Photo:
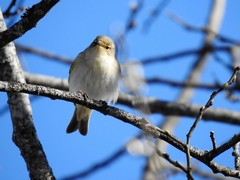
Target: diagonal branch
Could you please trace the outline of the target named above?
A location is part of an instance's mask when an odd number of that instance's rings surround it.
[[[117,108],[108,105],[103,101],[98,101],[90,99],[81,93],[74,93],[55,89],[42,86],[32,85],[23,83],[11,82],[6,82],[0,81],[0,91],[14,92],[18,92],[27,93],[35,95],[48,97],[52,99],[59,99],[83,105],[91,109],[94,109],[106,115],[110,115],[124,122],[132,125],[142,130],[155,138],[161,139],[170,144],[179,150],[185,153],[186,144],[168,132],[157,127],[149,123],[147,119],[140,117],[134,115]],[[203,158],[206,157],[207,151],[200,150],[194,147],[189,145],[189,151],[191,156],[197,159],[205,164],[209,167],[216,173],[221,173],[227,176],[236,177],[240,178],[240,174],[238,170],[231,169],[227,167],[221,165],[216,162],[209,160]]]
[[[207,27],[197,27],[190,24],[183,19],[172,12],[169,12],[165,14],[172,20],[180,25],[187,30],[192,31],[206,33],[206,34],[211,33],[215,34],[216,38],[217,39],[218,39],[223,42],[232,43],[233,45],[240,46],[240,41],[235,40],[228,37],[224,36],[221,34],[215,32],[211,29],[210,29]]]
[[[200,108],[199,113],[196,119],[190,129],[187,135],[187,145],[191,144],[190,143],[190,139],[192,134],[198,123],[201,119],[203,115],[208,108],[212,106],[214,99],[215,96],[216,98],[216,95],[228,87],[233,83],[236,81],[238,72],[240,71],[240,66],[237,66],[234,71],[234,72],[231,77],[228,81],[229,82],[224,83],[220,88],[212,93],[208,101],[207,102],[204,106]],[[211,151],[209,155],[209,158],[212,159],[231,147],[239,141],[240,141],[240,137],[237,136],[231,139],[233,139],[233,144],[229,142]]]
[[[239,142],[240,142],[240,134],[235,134],[230,140],[220,146],[215,149],[212,150],[206,154],[207,159],[213,160],[211,159],[213,159],[224,152],[232,147]]]
[[[197,115],[201,106],[199,105],[195,105],[184,103],[161,101],[155,98],[145,97],[138,97],[121,93],[120,94],[117,103],[125,105],[129,107],[134,108],[145,106],[149,108],[152,113],[160,113],[164,115],[174,115],[194,117],[194,119]],[[67,79],[62,78],[50,77],[45,75],[41,75],[33,74],[25,72],[25,79],[28,84],[40,85],[49,87],[62,90],[68,90],[68,84]],[[224,109],[211,108],[203,115],[203,119],[207,121],[213,121],[230,124],[236,125],[240,125],[240,113],[235,111],[231,111]]]
[[[237,66],[234,71],[233,75],[231,77],[228,81],[229,82],[224,83],[220,88],[212,93],[209,99],[206,104],[202,107],[200,108],[199,113],[194,123],[190,129],[187,135],[188,140],[186,141],[190,141],[189,140],[191,136],[191,135],[196,127],[198,123],[201,119],[203,115],[208,108],[213,105],[214,97],[219,93],[225,89],[229,86],[236,81],[238,72],[240,71],[240,66]]]
[[[42,57],[47,58],[50,60],[52,60],[66,64],[70,65],[71,63],[72,65],[73,60],[69,58],[65,57],[55,54],[48,52],[35,48],[28,46],[23,45],[21,44],[15,43],[15,44],[17,51],[22,52],[28,53],[30,54],[34,54]]]
[[[109,165],[117,160],[122,156],[126,154],[126,150],[125,147],[123,147],[121,148],[115,152],[110,156],[103,160],[103,161],[95,163],[94,165],[81,172],[79,172],[75,174],[61,178],[63,180],[72,180],[76,179],[85,178],[90,175],[94,172],[100,170],[100,169],[105,167]]]
[[[16,0],[12,0],[5,12],[2,14],[8,16],[9,15],[12,8],[16,3]]]
[[[30,8],[26,10],[26,11],[22,17],[22,19],[16,23],[11,27],[9,29],[2,32],[0,32],[0,48],[1,48],[7,44],[20,37],[28,31],[37,25],[38,21],[45,16],[50,9],[60,1],[58,0],[43,0],[38,3],[34,5]]]
[[[199,57],[198,59],[193,66],[192,73],[189,75],[188,82],[192,82],[195,79],[199,79],[200,77],[201,72],[208,59],[209,54],[208,47],[212,46],[213,41],[216,37],[216,33],[217,33],[218,33],[221,25],[223,16],[225,11],[225,8],[226,0],[213,0],[212,2],[209,16],[207,26],[208,29],[212,30],[206,34],[202,47],[204,47],[201,49],[206,49]],[[190,141],[188,134],[187,133],[186,143],[187,141],[186,152],[187,167],[188,171],[187,176],[188,178],[190,174],[191,176],[191,158],[189,149]],[[180,100],[186,100],[186,97],[183,96],[189,96],[187,98],[189,100],[193,93],[194,92],[188,89],[185,89],[182,96],[181,96]],[[216,32],[215,33],[212,33],[212,32]]]

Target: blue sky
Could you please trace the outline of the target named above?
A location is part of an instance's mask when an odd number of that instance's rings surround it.
[[[32,102],[33,116],[38,135],[54,173],[57,179],[85,170],[93,164],[106,158],[125,145],[133,137],[141,131],[130,125],[124,123],[109,116],[105,116],[97,112],[92,113],[89,133],[85,138],[77,133],[66,135],[65,130],[73,113],[74,107],[71,103],[39,97]],[[129,15],[129,0],[113,1],[108,0],[98,1],[94,0],[82,1],[72,1],[62,0],[38,23],[36,27],[17,40],[18,43],[74,59],[78,53],[86,48],[97,35],[104,34],[116,39],[117,32],[123,30]],[[211,1],[207,0],[190,1],[186,0],[172,0],[165,9],[164,13],[154,20],[147,34],[142,31],[144,22],[149,17],[149,13],[160,1],[149,0],[145,2],[144,6],[137,17],[137,27],[126,35],[127,52],[125,56],[119,60],[123,63],[130,59],[140,60],[144,58],[200,47],[204,34],[192,32],[188,32],[164,15],[167,12],[173,12],[195,26],[203,26],[206,22]],[[0,179],[29,179],[27,169],[19,150],[12,141],[12,126],[9,112],[5,112],[0,115]],[[109,166],[87,177],[88,180],[103,179],[116,179],[137,180],[141,178],[145,162],[145,157],[126,154],[124,156]],[[210,131],[214,131],[219,144],[223,143],[235,133],[239,132],[239,127],[218,123],[201,121],[194,133],[191,143],[201,149],[211,149],[211,142],[209,136]],[[193,55],[170,62],[149,65],[144,68],[145,77],[163,77],[181,81],[185,78],[192,62],[196,59]],[[42,58],[34,55],[20,54],[21,62],[24,69],[32,73],[67,78],[69,66]],[[239,41],[240,37],[239,11],[240,1],[232,0],[227,2],[225,15],[220,33]],[[202,82],[213,83],[217,81],[224,84],[232,74],[211,57],[210,57],[202,76]],[[143,91],[143,95],[154,96],[161,100],[174,101],[180,89],[168,86],[158,85],[152,85]],[[182,118],[174,133],[178,137],[184,141],[186,134],[193,122],[193,118]],[[221,93],[214,102],[214,107],[223,108],[239,111],[239,103],[230,103],[225,100],[224,93]],[[204,104],[208,99],[212,91],[197,90],[191,103]],[[176,161],[185,162],[185,156],[170,146],[168,152]],[[232,167],[232,159],[229,151],[216,160]],[[7,98],[5,93],[0,93],[0,112],[7,104]],[[160,115],[147,116],[153,123],[159,123],[164,118]],[[142,115],[124,106],[116,105],[118,107],[138,115]],[[1,10],[5,10],[8,4],[8,0],[0,3]],[[226,62],[231,63],[231,61],[227,56],[220,54]],[[38,1],[25,2],[25,6],[30,6]],[[184,174],[176,177],[180,179],[186,179]],[[223,44],[219,42],[214,43],[218,46]],[[206,169],[203,165],[199,167]]]

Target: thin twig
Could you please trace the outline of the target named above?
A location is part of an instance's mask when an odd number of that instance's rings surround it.
[[[177,58],[180,58],[188,56],[195,56],[203,54],[206,51],[210,53],[213,52],[229,52],[231,47],[229,46],[207,46],[209,47],[204,47],[200,49],[199,48],[197,49],[184,50],[176,52],[174,52],[164,55],[157,56],[145,58],[139,61],[136,61],[136,63],[141,63],[144,65],[149,65],[153,63],[166,62],[170,62],[168,61],[173,60]]]
[[[67,64],[72,64],[73,60],[73,59],[68,58],[61,56],[59,56],[59,55],[48,52],[35,48],[27,46],[21,44],[15,43],[17,51],[21,53],[22,52],[26,53],[33,54],[46,58]]]
[[[217,94],[225,89],[229,86],[234,82],[235,82],[237,77],[237,73],[239,72],[240,68],[240,66],[237,66],[235,69],[233,74],[230,79],[217,90],[212,93],[209,99],[205,105],[204,106],[200,108],[199,113],[195,121],[191,127],[187,135],[186,148],[187,161],[187,165],[189,172],[190,172],[191,172],[190,159],[191,158],[189,149],[190,141],[191,136],[198,123],[202,117],[205,111],[211,106],[212,106],[214,98]],[[188,175],[189,176],[190,173]]]
[[[86,177],[103,168],[109,165],[117,160],[125,154],[126,154],[126,150],[125,147],[122,147],[110,156],[103,160],[103,161],[96,163],[92,166],[83,171],[73,174],[72,175],[61,178],[59,179],[64,180],[73,180],[82,178],[86,178]]]
[[[240,134],[235,134],[232,138],[218,147],[217,148],[210,151],[205,154],[205,157],[210,160],[211,160],[218,156],[235,145],[236,143],[240,142]]]
[[[27,9],[26,7],[21,7],[19,8],[13,12],[9,12],[3,15],[7,18],[11,17],[9,16],[14,16],[19,14],[23,12],[23,11]]]
[[[11,10],[16,3],[16,0],[12,0],[5,12],[3,12],[3,15],[7,17],[9,16]]]
[[[158,149],[156,147],[156,153],[161,157],[162,157],[166,160],[171,164],[176,167],[180,169],[184,172],[187,173],[187,169],[183,166],[177,161],[172,160],[168,154],[167,153],[163,153]],[[190,175],[191,176],[189,176],[191,180],[195,179]]]
[[[138,0],[138,2],[132,2],[132,4],[130,4],[130,14],[127,21],[125,30],[125,34],[129,32],[131,30],[136,27],[136,17],[142,8],[144,3],[144,0]]]
[[[211,131],[210,134],[211,141],[212,141],[213,148],[215,151],[217,147],[215,138],[214,133],[214,131]]]
[[[150,15],[145,21],[143,24],[143,29],[144,31],[148,31],[152,24],[155,19],[159,17],[159,16],[170,2],[172,1],[170,0],[161,0],[158,5],[157,5],[155,9],[153,9]]]
[[[220,34],[215,32],[212,30],[206,27],[197,27],[190,24],[183,19],[172,12],[167,12],[166,15],[168,17],[175,22],[180,25],[187,30],[192,31],[206,33],[210,33],[214,34],[217,39],[223,42],[231,43],[232,44],[238,46],[240,46],[240,41],[235,40]]]
[[[218,88],[221,86],[219,83],[213,83],[215,84],[207,83],[199,83],[193,82],[189,83],[183,82],[178,81],[165,78],[159,77],[151,77],[153,78],[149,78],[145,79],[145,82],[149,84],[156,84],[158,83],[175,87],[179,87],[184,88],[186,87],[191,88],[197,88],[206,90],[210,90]],[[236,89],[239,87],[233,87]],[[237,90],[240,90],[240,86],[239,89]]]
[[[197,167],[193,167],[192,170],[193,174],[197,175],[198,176],[202,179],[220,180],[226,180],[226,177],[225,177],[220,174],[213,174],[213,173],[202,170],[200,169],[202,168]],[[173,171],[177,173],[180,172],[181,172],[183,171],[173,166],[165,164],[162,164],[164,165],[160,168]]]
[[[192,137],[191,136],[191,135],[196,127],[197,124],[200,120],[207,109],[211,106],[212,106],[213,102],[214,99],[216,95],[228,87],[234,82],[236,81],[237,73],[239,72],[240,68],[240,66],[236,67],[233,73],[233,74],[230,79],[217,90],[212,93],[209,99],[205,105],[200,108],[199,113],[195,121],[189,131],[187,135],[188,138]]]

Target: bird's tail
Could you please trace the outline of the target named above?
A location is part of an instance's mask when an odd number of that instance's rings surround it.
[[[72,118],[68,126],[66,131],[67,133],[71,133],[79,129],[79,131],[83,136],[87,135],[88,130],[88,126],[90,117],[92,110],[80,105],[76,105],[76,107]]]

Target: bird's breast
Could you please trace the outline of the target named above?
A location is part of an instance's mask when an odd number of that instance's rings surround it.
[[[75,72],[70,79],[70,84],[74,84],[75,88],[74,92],[75,91],[77,90],[81,90],[86,93],[87,93],[89,97],[95,99],[99,99],[109,101],[115,101],[117,97],[118,93],[119,68],[118,65],[117,61],[113,57],[109,56],[96,56],[92,59],[87,59],[86,63],[79,63],[75,70]]]

